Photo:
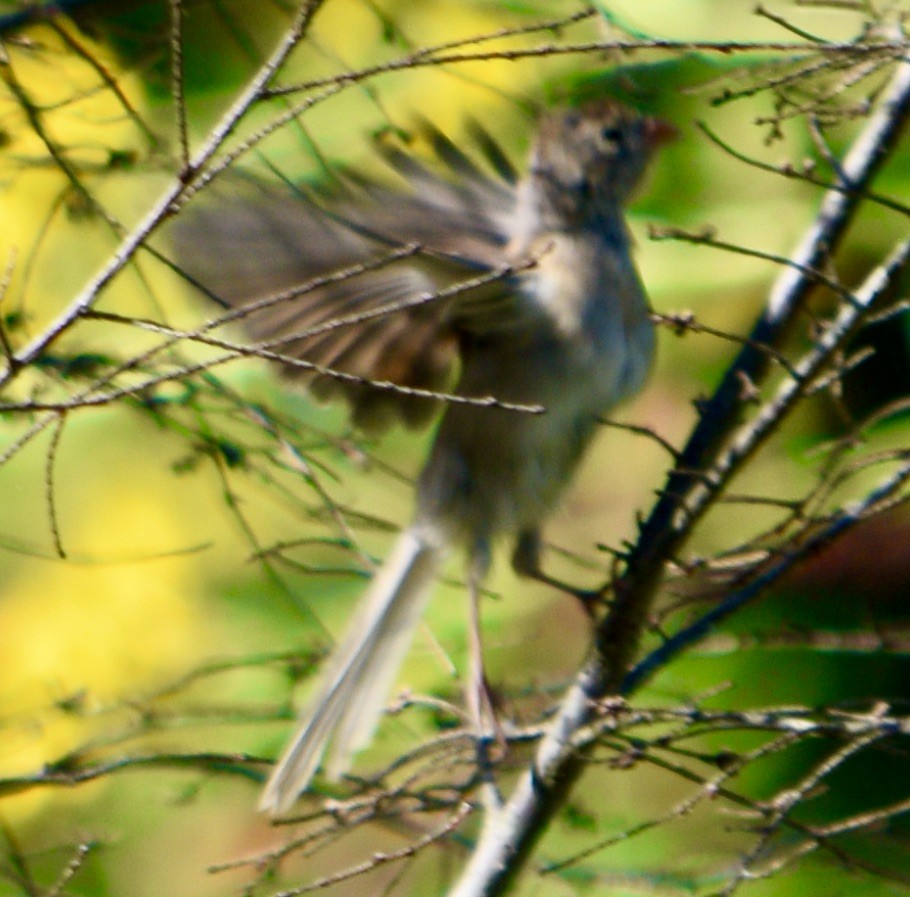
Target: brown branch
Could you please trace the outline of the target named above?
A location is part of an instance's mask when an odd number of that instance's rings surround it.
[[[513,61],[553,56],[604,53],[630,54],[648,50],[668,51],[674,53],[716,53],[726,56],[742,53],[768,52],[785,53],[804,53],[811,51],[835,58],[843,56],[858,58],[875,51],[896,60],[906,51],[906,42],[901,40],[878,41],[864,45],[851,42],[827,42],[819,44],[773,41],[749,42],[727,41],[679,41],[663,39],[642,39],[630,41],[626,40],[580,42],[573,44],[544,44],[536,47],[456,54],[440,52],[435,48],[425,48],[411,55],[360,69],[263,91],[262,98],[284,96],[338,84],[342,80],[346,83],[357,83],[380,75],[417,68],[496,60]]]

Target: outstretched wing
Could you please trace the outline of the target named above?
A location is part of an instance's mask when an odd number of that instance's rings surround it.
[[[496,143],[475,125],[475,143],[490,165],[490,175],[428,122],[421,126],[435,152],[439,165],[431,167],[391,143],[379,146],[390,166],[400,177],[400,188],[342,172],[330,187],[285,187],[234,174],[216,179],[176,217],[172,236],[180,267],[226,307],[256,306],[243,318],[255,340],[267,342],[271,350],[357,379],[340,379],[329,374],[308,375],[311,390],[321,398],[340,393],[350,402],[356,424],[374,430],[396,417],[409,425],[421,425],[432,415],[436,402],[369,386],[367,381],[381,381],[416,390],[443,391],[450,388],[462,330],[471,310],[511,301],[515,285],[502,279],[462,291],[458,285],[492,274],[503,264],[515,199],[514,172]],[[393,262],[389,257],[416,243],[416,250]],[[341,277],[337,273],[360,265],[369,269]],[[287,368],[287,373],[307,376],[300,368]]]

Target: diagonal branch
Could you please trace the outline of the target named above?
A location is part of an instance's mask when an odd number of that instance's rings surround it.
[[[595,649],[562,702],[531,763],[501,811],[487,818],[476,850],[450,897],[487,897],[504,893],[526,862],[536,842],[586,766],[587,751],[572,744],[573,733],[590,721],[593,706],[607,696],[618,693],[633,659],[650,608],[662,578],[665,564],[686,540],[697,518],[680,512],[690,492],[702,482],[699,472],[709,469],[741,417],[743,379],[759,384],[767,372],[769,354],[756,348],[763,345],[778,347],[815,283],[806,270],[823,270],[853,219],[865,189],[893,149],[910,114],[910,61],[898,64],[887,94],[844,160],[843,176],[850,190],[833,189],[824,196],[818,216],[793,254],[794,266],[786,269],[773,286],[766,310],[705,409],[649,518],[643,524],[640,536],[615,587],[615,602],[595,634]],[[698,507],[702,514],[713,502],[707,500]]]
[[[186,166],[153,204],[143,219],[122,241],[110,258],[48,327],[14,356],[0,376],[0,385],[6,383],[19,371],[34,361],[96,302],[100,294],[130,261],[167,217],[183,195],[191,178],[207,164],[229,136],[304,36],[323,0],[306,0],[300,4],[294,22],[284,33],[275,49],[214,128],[203,146],[188,162]]]

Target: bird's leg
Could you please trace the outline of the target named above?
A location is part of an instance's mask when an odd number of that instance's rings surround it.
[[[479,543],[473,550],[468,574],[469,606],[468,646],[469,650],[469,671],[467,689],[467,703],[477,734],[477,758],[480,777],[485,783],[485,800],[490,807],[498,806],[501,801],[492,773],[491,746],[497,745],[503,746],[505,739],[495,709],[490,688],[484,670],[480,615],[481,585],[489,567],[490,555],[488,543]]]
[[[543,571],[541,563],[541,553],[542,549],[540,532],[537,528],[522,531],[519,535],[512,556],[512,567],[519,575],[527,577],[568,593],[578,599],[587,613],[592,616],[603,599],[602,593],[598,590],[587,590],[579,588],[549,575]]]
[[[469,605],[468,645],[469,653],[469,673],[467,694],[468,706],[478,734],[481,740],[490,741],[496,738],[499,729],[488,683],[484,672],[480,613],[481,587],[489,566],[489,549],[486,545],[475,546],[472,553],[468,575]]]

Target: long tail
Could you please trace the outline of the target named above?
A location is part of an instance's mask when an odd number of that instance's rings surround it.
[[[444,554],[443,548],[412,528],[402,534],[388,559],[374,578],[325,676],[320,690],[302,717],[297,731],[270,776],[259,803],[259,810],[276,816],[286,812],[309,784],[331,740],[332,754],[328,770],[329,776],[338,776],[348,768],[353,753],[368,743],[377,724],[395,677],[429,596],[434,578]]]

